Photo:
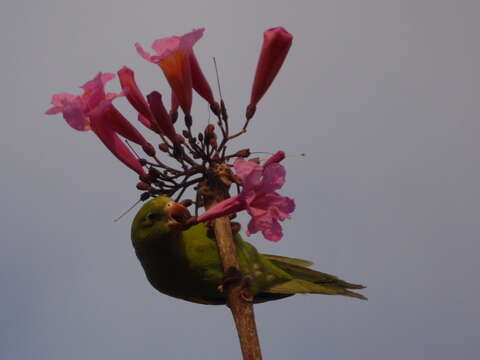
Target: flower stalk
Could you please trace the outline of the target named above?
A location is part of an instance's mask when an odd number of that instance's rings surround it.
[[[227,297],[227,305],[230,309],[235,323],[243,357],[244,360],[262,360],[261,349],[255,319],[253,306],[252,302],[248,300],[248,281],[240,271],[230,219],[225,216],[214,220],[214,228],[219,254],[222,262],[225,275],[223,289]],[[224,199],[228,192],[224,185],[220,185],[218,181],[214,179],[208,183],[202,190],[209,195],[206,199],[206,210]]]

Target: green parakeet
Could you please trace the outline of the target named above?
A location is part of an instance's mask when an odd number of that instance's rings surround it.
[[[183,232],[182,222],[190,216],[188,210],[182,205],[163,195],[149,201],[140,209],[133,221],[131,235],[134,248],[150,283],[160,292],[174,297],[201,304],[226,304],[226,297],[221,288],[224,273],[214,236],[205,224],[200,223]],[[348,289],[363,289],[362,285],[351,284],[331,275],[309,269],[312,263],[304,260],[258,253],[254,246],[244,240],[237,234],[235,240],[237,254],[242,273],[250,278],[250,290],[256,303],[284,298],[299,293],[310,293],[334,295],[343,295],[363,299],[367,299],[362,295]]]

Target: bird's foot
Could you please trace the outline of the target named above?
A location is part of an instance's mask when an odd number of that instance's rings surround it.
[[[221,283],[217,289],[221,292],[225,292],[228,287],[235,284],[241,283],[243,280],[243,274],[237,269],[233,267],[229,267],[222,278]]]
[[[226,292],[229,287],[233,285],[240,284],[241,289],[239,294],[242,299],[247,302],[253,302],[253,296],[250,290],[250,288],[252,277],[243,275],[241,271],[231,266],[225,273],[220,284],[217,289],[221,292]]]
[[[238,234],[241,229],[241,224],[237,222],[231,222],[232,235],[235,236]]]
[[[247,275],[248,276],[244,276],[242,286],[242,288],[240,292],[240,296],[244,301],[248,302],[252,302],[254,297],[250,289],[251,284],[252,280],[252,277]]]

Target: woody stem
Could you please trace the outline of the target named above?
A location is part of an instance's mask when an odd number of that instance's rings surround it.
[[[261,360],[262,358],[260,345],[256,327],[253,305],[251,302],[245,300],[241,295],[244,290],[245,282],[240,281],[236,281],[225,287],[227,298],[227,304],[231,311],[235,322],[242,352],[244,360]],[[234,240],[232,233],[230,221],[228,217],[223,217],[214,220],[214,228],[219,254],[223,264],[224,273],[234,271],[241,274]],[[206,198],[206,208],[211,207],[216,203],[226,198],[226,193],[222,187],[217,184],[208,186],[208,189],[213,196]]]

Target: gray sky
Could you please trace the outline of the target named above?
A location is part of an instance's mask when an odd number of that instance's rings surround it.
[[[315,260],[317,268],[367,285],[368,303],[340,297],[300,296],[255,307],[265,359],[470,359],[477,358],[480,285],[478,275],[480,192],[479,49],[479,1],[414,0],[238,1],[53,1],[3,1],[0,8],[3,128],[0,134],[1,187],[0,316],[0,359],[218,359],[241,357],[229,312],[221,307],[208,307],[175,300],[156,292],[147,282],[130,244],[129,229],[134,211],[117,224],[111,221],[136,199],[135,174],[113,158],[93,134],[73,131],[60,116],[43,116],[53,93],[74,92],[99,71],[115,72],[124,64],[134,69],[142,90],[169,92],[160,70],[137,55],[133,46],[137,40],[147,48],[154,39],[206,26],[205,36],[196,46],[197,57],[213,86],[212,55],[217,57],[225,100],[234,126],[241,126],[264,29],[282,24],[296,37],[284,67],[259,107],[248,134],[238,140],[238,148],[308,154],[304,159],[291,158],[285,161],[288,182],[281,193],[297,199],[295,218],[284,225],[285,239],[274,245],[255,235],[249,239],[263,251]],[[194,121],[199,129],[206,125],[208,114],[206,104],[195,98]],[[122,99],[118,105],[134,122],[133,113]]]

